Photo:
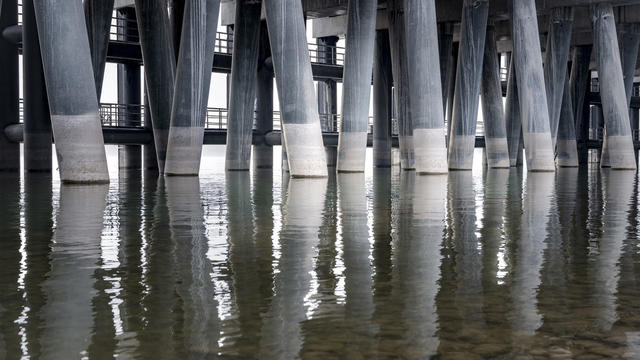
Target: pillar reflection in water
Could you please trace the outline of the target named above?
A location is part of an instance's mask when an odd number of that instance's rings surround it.
[[[47,325],[43,332],[41,342],[44,359],[72,359],[86,356],[93,323],[92,300],[96,295],[94,273],[101,256],[101,237],[108,185],[62,185],[60,191],[60,202],[56,217],[56,227],[53,237],[54,244],[51,249],[50,262],[51,269],[43,286],[47,302],[41,311]],[[62,338],[59,334],[65,334]]]
[[[309,296],[311,281],[310,273],[313,268],[313,261],[318,243],[318,234],[322,221],[322,212],[324,204],[327,183],[327,179],[293,178],[289,180],[287,195],[283,208],[283,227],[280,233],[280,241],[281,255],[277,263],[273,289],[275,293],[268,311],[264,316],[260,352],[266,358],[284,358],[288,359],[297,357],[302,347],[302,338],[300,322],[306,319],[307,304],[305,300]]]

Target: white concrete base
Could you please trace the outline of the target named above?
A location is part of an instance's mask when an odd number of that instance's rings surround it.
[[[415,170],[415,152],[414,141],[413,136],[399,136],[399,143],[400,163],[401,169],[406,170]]]
[[[391,163],[392,167],[395,166],[399,166],[401,165],[400,156],[400,152],[398,148],[392,148],[391,155]]]
[[[636,170],[636,160],[634,147],[631,136],[607,136],[608,151],[610,164],[612,169],[625,170]]]
[[[450,142],[448,158],[449,162],[449,169],[456,170],[472,170],[473,164],[473,158],[475,147],[475,135],[457,135],[453,134]]]
[[[527,132],[522,135],[524,135],[526,154],[526,158],[528,171],[539,172],[551,172],[555,171],[554,152],[552,146],[552,141],[550,133],[531,133]]]
[[[367,141],[367,132],[340,132],[339,137],[339,141],[337,151],[337,172],[364,172],[365,168]]]
[[[73,183],[104,183],[109,182],[109,177],[100,119],[97,112],[92,114],[78,115],[52,115],[51,118],[54,137],[56,144],[56,150],[61,182]]]
[[[204,133],[204,127],[171,127],[168,140],[165,167],[165,175],[184,176],[198,176],[200,167]]]
[[[487,164],[488,168],[509,168],[511,164],[509,156],[508,143],[506,137],[502,138],[489,138],[485,137],[485,157]]]
[[[285,136],[285,144],[288,158],[289,170],[292,177],[327,177],[328,175],[325,150],[321,134],[320,122],[309,124],[283,124],[283,132]]]
[[[556,150],[557,152],[556,160],[557,166],[562,167],[578,167],[579,165],[578,155],[577,148],[577,140],[557,140]]]
[[[443,174],[448,173],[447,152],[444,129],[414,129],[415,161],[415,167],[418,174]]]

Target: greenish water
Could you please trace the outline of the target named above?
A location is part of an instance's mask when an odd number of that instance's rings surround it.
[[[106,186],[68,186],[41,174],[22,178],[0,175],[0,359],[103,359],[116,357],[124,359],[279,359],[502,358],[506,359],[559,358],[640,358],[640,254],[637,174],[633,173],[561,168],[555,174],[476,169],[472,172],[453,172],[446,176],[418,176],[393,170],[378,170],[365,174],[344,174],[323,180],[283,179],[279,172],[227,173],[211,169],[198,178],[158,178],[125,172]]]

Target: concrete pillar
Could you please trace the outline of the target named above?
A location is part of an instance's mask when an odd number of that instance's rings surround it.
[[[556,144],[556,161],[558,166],[563,167],[576,167],[579,165],[577,144],[576,139],[574,114],[573,111],[573,105],[571,97],[571,88],[569,78],[566,76],[565,83],[565,89],[563,93],[562,111],[560,115],[558,132]]]
[[[452,62],[453,50],[453,40],[454,24],[449,22],[450,23],[444,23],[438,24],[440,66],[441,72],[441,79],[443,103],[443,108],[446,115],[447,99],[448,81],[455,69],[454,68],[455,62]]]
[[[510,168],[510,162],[506,128],[505,117],[502,94],[502,88],[499,71],[500,71],[499,55],[497,51],[495,30],[494,26],[487,27],[482,74],[481,88],[485,138],[485,151],[488,168]]]
[[[172,34],[170,30],[169,23],[165,1],[151,0],[135,0],[136,13],[145,74],[145,79],[149,106],[147,110],[151,116],[159,172],[164,173],[169,129],[173,101],[175,70],[176,64]]]
[[[388,30],[377,30],[376,33],[373,74],[373,102],[374,106],[373,111],[373,163],[374,167],[392,167],[392,161],[391,115],[392,109],[392,84],[393,80]]]
[[[390,0],[387,6],[388,10],[389,32],[392,63],[392,68],[394,83],[394,90],[398,128],[399,148],[401,168],[404,170],[415,170],[413,130],[409,101],[409,91],[408,78],[409,80],[404,18],[404,13],[401,0]]]
[[[446,121],[447,125],[446,140],[447,140],[446,144],[448,149],[451,130],[451,124],[453,116],[453,104],[455,92],[455,85],[457,73],[458,50],[459,48],[458,43],[455,43],[453,49],[453,54],[450,60],[449,67],[451,70],[447,79],[447,88],[446,93],[442,94],[447,97],[446,104]]]
[[[114,4],[114,0],[84,0],[84,9],[91,53],[94,75],[96,86],[96,91],[99,102],[101,93],[107,54]]]
[[[167,144],[167,153],[165,167],[165,175],[185,175],[197,176],[199,172],[203,141],[207,106],[213,62],[215,40],[220,4],[220,0],[190,0],[185,5],[185,11],[179,57],[176,69],[175,88],[169,136]]]
[[[158,172],[158,166],[157,153],[155,147],[155,141],[152,135],[151,142],[143,146],[143,151],[144,163],[143,165],[145,170],[151,172]],[[149,109],[148,91],[145,85],[144,108],[144,126],[145,130],[153,132],[151,115]]]
[[[310,58],[306,37],[306,31],[301,3],[296,0],[266,0],[264,4],[271,43],[271,47],[281,112],[283,133],[287,152],[290,174],[294,177],[327,177],[327,164],[324,148],[319,117],[317,109]]]
[[[635,157],[629,121],[628,107],[626,101],[624,82],[613,13],[611,4],[590,5],[590,11],[593,22],[594,45],[596,49],[596,61],[599,77],[601,99],[605,118],[606,138],[609,148],[609,161],[612,169],[636,169]]]
[[[82,4],[76,1],[54,0],[50,1],[39,1],[34,3],[51,116],[61,181],[66,182],[108,182],[109,178],[100,118],[98,112],[98,103],[90,50]]]
[[[522,149],[521,145],[522,141],[522,124],[520,112],[520,104],[518,96],[518,87],[514,61],[513,60],[514,56],[512,54],[512,60],[509,65],[509,71],[507,85],[507,89],[505,111],[505,120],[507,135],[507,140],[510,162],[510,166],[513,167],[518,166],[518,159],[522,157]]]
[[[14,44],[10,42],[4,37],[0,35],[0,68],[3,69],[3,76],[0,77],[0,112],[2,115],[0,118],[0,171],[19,171],[20,165],[20,149],[19,144],[9,141],[5,134],[4,130],[7,126],[19,123],[19,88],[18,47]],[[5,0],[0,3],[0,32],[6,28],[17,24],[17,0]]]
[[[23,28],[22,44],[23,52],[23,83],[24,115],[24,167],[26,171],[51,172],[52,168],[52,140],[51,121],[48,102],[38,35],[33,4],[33,0],[24,0],[22,10]]]
[[[323,132],[333,132],[337,131],[337,115],[338,111],[337,98],[337,85],[336,81],[332,79],[322,81],[318,81],[318,110],[320,115],[321,127]],[[322,37],[317,39],[317,55],[319,64],[320,63],[337,65],[337,51],[336,47],[340,37],[334,36]],[[328,167],[333,168],[337,166],[337,148],[334,146],[327,146],[325,150]]]
[[[254,105],[256,97],[256,85],[259,47],[260,41],[260,17],[262,5],[261,1],[249,0],[237,0],[236,5],[234,35],[230,95],[230,101],[228,115],[225,168],[230,171],[245,170],[250,170],[251,150],[254,116]]]
[[[518,81],[518,97],[520,105],[524,145],[526,149],[526,157],[528,171],[554,171],[555,169],[547,101],[542,63],[542,59],[537,19],[535,0],[512,0],[513,17],[512,21],[513,51],[513,58]]]
[[[415,158],[415,167],[417,172],[421,174],[441,174],[448,172],[444,124],[444,113],[441,106],[443,102],[442,97],[441,72],[438,53],[434,46],[437,42],[437,29],[435,5],[434,0],[406,0],[404,12],[408,71],[410,75],[408,83],[409,87],[410,111],[414,134]]]
[[[124,63],[118,65],[118,77],[117,81],[118,85],[118,103],[123,111],[119,113],[120,126],[140,126],[142,118],[140,113],[141,105],[141,70],[138,64]],[[118,145],[118,161],[120,169],[131,169],[133,170],[142,168],[142,149],[140,145]],[[121,18],[118,28],[118,39],[124,41],[133,41],[137,40],[137,28],[131,26],[131,22],[135,20],[135,11],[131,8],[123,8],[118,11]]]
[[[264,23],[260,33],[260,42],[258,59],[258,71],[256,85],[256,131],[260,134],[265,134],[273,130],[273,65],[271,59],[268,31]],[[253,164],[255,169],[269,169],[273,168],[273,147],[265,144],[258,144],[253,146]]]
[[[488,0],[478,1],[465,0],[463,3],[460,42],[457,70],[458,75],[456,81],[451,129],[451,136],[449,140],[449,168],[459,170],[472,170],[473,158],[475,146],[476,127],[478,114],[478,100],[480,93],[481,79],[488,13]]]
[[[369,107],[371,99],[371,80],[373,61],[376,20],[377,14],[377,2],[369,0],[353,0],[348,2],[347,17],[346,50],[344,66],[342,104],[342,120],[339,134],[337,168],[337,172],[364,172],[366,155],[369,112]]]
[[[572,58],[572,63],[570,79],[571,91],[571,96],[573,104],[573,111],[575,120],[576,138],[577,143],[579,164],[584,165],[588,164],[588,154],[587,141],[589,137],[589,103],[586,99],[590,78],[589,66],[592,49],[591,45],[585,46],[576,46],[573,51]]]

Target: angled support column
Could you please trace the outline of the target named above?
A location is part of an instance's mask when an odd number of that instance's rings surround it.
[[[256,131],[260,134],[265,134],[273,130],[273,65],[271,59],[269,37],[266,24],[262,24],[260,34],[260,40],[258,60],[258,69],[256,85]],[[273,147],[265,144],[258,144],[253,146],[252,152],[254,168],[259,169],[269,169],[273,168]]]
[[[587,142],[589,138],[589,102],[585,101],[587,98],[588,87],[590,80],[590,72],[589,68],[592,49],[591,45],[585,46],[576,46],[573,51],[571,73],[570,77],[571,97],[573,104],[573,112],[575,120],[576,137],[578,152],[578,160],[580,165],[586,165],[588,162],[588,153]]]
[[[484,50],[489,7],[488,0],[475,1],[469,0],[463,0],[462,17],[459,53],[457,67],[457,73],[453,109],[453,116],[450,135],[448,156],[450,169],[461,170],[472,170],[478,112],[478,105],[480,92]]]
[[[518,82],[518,89],[525,149],[528,171],[555,171],[554,156],[551,137],[549,116],[542,63],[542,59],[535,2],[534,0],[512,0],[513,17],[512,21],[513,53]]]
[[[573,105],[571,97],[571,88],[569,78],[566,76],[565,83],[565,89],[563,95],[562,110],[560,116],[556,146],[556,161],[558,166],[563,167],[576,167],[579,165],[575,126],[575,122],[573,110]]]
[[[265,13],[270,36],[273,61],[280,104],[282,126],[287,154],[290,173],[292,177],[327,177],[327,165],[319,117],[317,109],[310,59],[306,37],[306,30],[303,16],[302,5],[299,0],[265,0]]]
[[[448,172],[443,109],[440,105],[443,103],[442,96],[441,73],[438,51],[435,47],[437,43],[437,28],[435,4],[434,0],[405,0],[405,27],[409,81],[410,112],[414,131],[415,161],[415,169],[420,174],[442,174]]]
[[[392,161],[391,114],[392,112],[392,86],[393,80],[389,39],[389,34],[388,30],[377,30],[374,57],[373,86],[373,163],[374,167],[392,167]]]
[[[8,126],[19,123],[19,80],[18,47],[14,44],[10,42],[2,36],[0,36],[0,67],[3,71],[3,75],[0,79],[0,111],[2,115],[0,118],[0,171],[19,171],[20,165],[20,148],[19,143],[12,142],[6,137],[4,129]],[[0,2],[0,32],[9,26],[16,25],[18,13],[17,8],[17,0],[4,0]]]
[[[22,14],[23,24],[22,46],[23,50],[23,83],[24,113],[24,167],[27,172],[52,172],[52,137],[51,122],[45,82],[37,28],[33,4],[33,0],[23,0]]]
[[[482,75],[481,88],[485,138],[485,151],[488,168],[509,168],[510,165],[504,109],[502,95],[502,88],[499,71],[500,71],[499,56],[497,50],[495,29],[492,25],[487,27]]]
[[[400,163],[401,169],[406,170],[415,170],[415,165],[414,152],[413,129],[409,101],[409,88],[408,81],[409,77],[405,30],[405,14],[402,8],[403,0],[390,0],[387,6],[388,10],[389,32],[391,48],[392,68],[394,83],[394,90],[398,128]]]
[[[226,170],[235,171],[250,170],[250,165],[254,115],[254,103],[256,96],[256,85],[259,47],[260,43],[260,17],[262,5],[261,1],[249,0],[237,0],[236,5],[234,34],[230,94],[230,100],[227,127],[226,157],[225,164]]]
[[[212,70],[216,32],[220,5],[220,0],[188,0],[185,5],[183,26],[178,63],[176,69],[175,89],[171,117],[171,123],[167,145],[167,154],[165,168],[165,175],[192,176],[197,176],[199,172],[202,151],[206,113]]]
[[[343,80],[342,115],[341,127],[339,134],[337,168],[337,172],[364,172],[365,166],[371,86],[377,7],[377,2],[372,0],[352,0],[348,2],[347,20],[346,49]]]
[[[611,4],[602,3],[590,6],[590,12],[593,23],[594,44],[596,53],[596,61],[598,72],[602,105],[605,118],[605,135],[608,146],[608,160],[612,169],[636,169],[634,150],[631,133],[622,68],[613,12]]]
[[[320,117],[322,132],[333,132],[337,131],[337,115],[338,111],[337,98],[337,83],[332,78],[324,81],[318,81],[318,88],[317,92],[318,100],[318,110]],[[337,51],[336,47],[340,37],[334,36],[322,37],[317,39],[317,52],[318,62],[326,64],[337,65]],[[334,168],[337,166],[337,147],[333,146],[325,147],[327,167]]]
[[[507,141],[509,154],[510,166],[514,167],[518,166],[518,159],[522,159],[522,148],[521,146],[522,140],[521,136],[522,132],[522,125],[520,113],[520,105],[518,97],[518,92],[515,67],[512,54],[512,61],[510,61],[508,78],[505,111],[505,120],[507,135]]]
[[[149,104],[147,110],[151,116],[158,167],[160,173],[164,173],[168,137],[173,99],[176,62],[175,63],[173,41],[169,25],[166,6],[166,0],[135,0],[136,13],[144,66],[146,87]]]
[[[114,8],[114,0],[84,0],[84,9],[86,20],[86,24],[91,52],[94,75],[96,86],[96,91],[99,102],[101,93],[106,62],[112,17],[112,13]]]
[[[82,182],[91,183],[108,182],[109,178],[100,118],[98,112],[97,96],[91,55],[82,5],[79,1],[53,0],[34,2],[42,57],[49,101],[53,132],[56,144],[56,148],[61,181],[66,182]]]

